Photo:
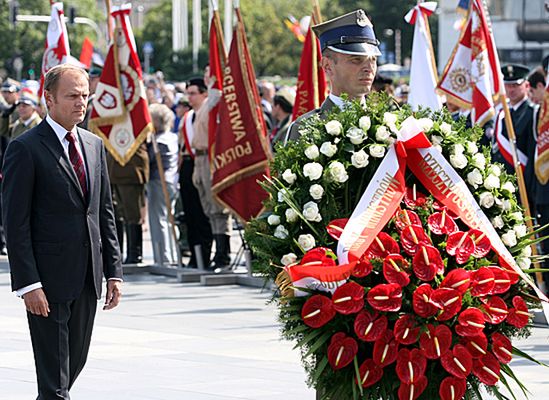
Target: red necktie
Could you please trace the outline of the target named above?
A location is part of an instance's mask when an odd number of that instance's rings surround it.
[[[80,184],[84,197],[87,198],[87,185],[84,164],[82,158],[76,148],[76,140],[75,136],[72,132],[68,132],[65,137],[69,144],[69,157],[72,165]]]

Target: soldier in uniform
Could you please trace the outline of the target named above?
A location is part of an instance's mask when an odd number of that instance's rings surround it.
[[[273,103],[272,116],[277,121],[271,132],[270,136],[272,149],[274,149],[276,143],[283,141],[287,134],[291,121],[292,114],[296,96],[295,91],[287,87],[283,87],[274,95]]]
[[[312,27],[313,31],[319,37],[322,54],[321,65],[330,81],[331,87],[331,92],[319,109],[314,110],[298,118],[290,127],[286,140],[295,140],[300,136],[299,129],[301,121],[315,114],[319,114],[321,118],[325,118],[332,108],[336,106],[341,107],[345,104],[340,95],[346,94],[350,100],[363,99],[371,90],[377,68],[377,57],[381,54],[378,47],[379,43],[375,35],[372,24],[363,10],[360,9]]]
[[[8,135],[10,140],[14,139],[30,129],[38,125],[42,120],[36,111],[36,109],[38,102],[37,98],[30,93],[23,93],[17,102],[17,111],[19,115],[19,119],[15,123],[10,126]]]
[[[0,111],[0,136],[7,139],[10,125],[11,125],[17,121],[19,117],[16,109],[16,105],[19,98],[19,94],[20,86],[18,82],[8,78],[2,85],[0,90],[3,98],[6,104]]]

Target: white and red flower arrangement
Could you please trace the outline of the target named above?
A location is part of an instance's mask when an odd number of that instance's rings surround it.
[[[322,399],[434,399],[451,400],[481,398],[482,387],[500,397],[498,383],[508,387],[508,378],[520,383],[508,365],[514,354],[530,358],[512,345],[511,338],[528,334],[531,317],[530,307],[540,301],[528,278],[530,240],[522,227],[522,214],[514,194],[514,179],[489,162],[489,151],[479,151],[476,142],[482,133],[477,129],[469,130],[442,113],[414,115],[407,107],[391,113],[387,97],[370,96],[365,106],[353,102],[344,111],[336,110],[326,122],[314,117],[302,128],[302,138],[278,150],[272,169],[281,176],[264,184],[272,196],[266,204],[271,213],[248,224],[247,239],[258,256],[257,269],[276,280],[281,290],[278,300],[283,337],[297,342],[311,384],[316,387]],[[422,128],[421,137],[401,133],[410,120]],[[461,185],[467,190],[452,201],[450,191]],[[425,160],[439,159],[436,171],[427,169]],[[448,185],[441,193],[442,181],[432,176],[447,176]],[[379,176],[392,176],[383,183]]]

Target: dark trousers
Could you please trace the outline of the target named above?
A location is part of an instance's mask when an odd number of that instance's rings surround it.
[[[190,249],[193,256],[189,264],[196,263],[194,248],[195,244],[200,244],[203,248],[203,252],[206,256],[204,260],[206,266],[209,262],[209,258],[213,237],[210,222],[203,210],[198,192],[192,181],[194,166],[194,160],[189,156],[184,156],[180,173],[180,193],[187,226],[187,232]]]
[[[87,358],[97,305],[97,300],[90,272],[83,290],[79,297],[75,300],[63,303],[50,303],[50,313],[47,318],[27,313],[36,367],[38,386],[38,400],[70,400],[69,391],[83,368]]]

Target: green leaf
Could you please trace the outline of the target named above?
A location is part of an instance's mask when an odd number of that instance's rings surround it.
[[[302,357],[305,358],[311,354],[312,354],[328,341],[328,339],[332,336],[332,332],[325,332],[309,349],[305,355]]]
[[[295,344],[294,349],[299,348],[297,347],[302,347],[308,344],[308,343],[316,338],[321,335],[323,331],[319,329],[317,329],[312,331],[307,334]]]
[[[531,356],[519,349],[513,346],[512,351],[513,354],[519,356],[528,360],[541,366],[548,367],[549,369],[549,365],[546,364],[535,359]]]
[[[361,378],[359,370],[358,361],[357,357],[355,356],[353,360],[354,367],[355,371],[356,379],[356,387],[357,385],[360,392],[360,395],[362,398],[363,394],[363,389],[361,383]],[[355,382],[353,382],[353,387],[355,387]]]
[[[321,361],[317,365],[315,369],[314,373],[312,377],[312,381],[316,383],[316,382],[323,372],[328,364],[328,356],[324,355]]]

